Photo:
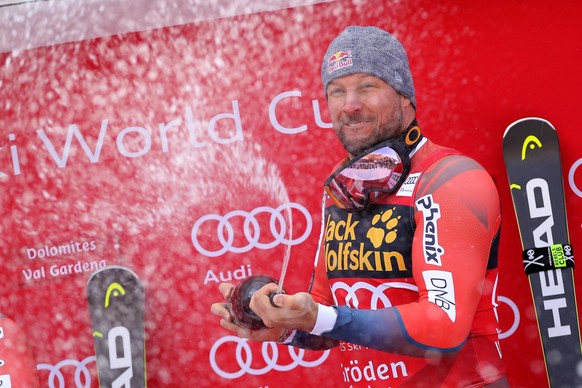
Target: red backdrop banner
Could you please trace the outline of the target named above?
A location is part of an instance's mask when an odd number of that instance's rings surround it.
[[[571,242],[576,250],[582,245],[582,154],[576,121],[582,80],[582,35],[579,20],[582,4],[549,2],[374,1],[334,2],[242,16],[0,54],[0,187],[1,229],[0,311],[22,326],[36,359],[42,387],[98,387],[95,354],[85,288],[91,272],[108,265],[128,266],[142,279],[146,292],[147,381],[151,387],[222,386],[339,386],[343,376],[332,361],[346,347],[328,352],[303,351],[279,345],[249,343],[229,335],[210,312],[210,303],[219,299],[218,284],[222,281],[236,282],[252,274],[266,273],[278,277],[288,248],[292,257],[285,285],[289,292],[304,291],[308,286],[320,228],[322,183],[344,153],[331,127],[319,74],[322,56],[329,42],[349,24],[376,25],[397,35],[408,51],[416,88],[419,122],[425,134],[439,144],[455,147],[479,161],[492,174],[501,196],[504,220],[500,250],[499,313],[503,355],[513,387],[547,386],[541,348],[528,284],[521,262],[521,247],[501,151],[502,133],[511,122],[530,115],[545,118],[556,127],[561,140]],[[580,271],[574,270],[579,285]]]

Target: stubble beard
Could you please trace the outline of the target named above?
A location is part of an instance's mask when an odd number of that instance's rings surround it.
[[[381,127],[378,126],[373,128],[371,135],[367,138],[355,140],[349,140],[345,132],[346,122],[355,122],[364,121],[365,116],[360,114],[356,115],[346,116],[340,123],[337,131],[337,135],[341,143],[348,153],[355,156],[376,145],[386,140],[397,137],[404,131],[403,124],[403,111],[397,107],[393,108],[390,119]]]

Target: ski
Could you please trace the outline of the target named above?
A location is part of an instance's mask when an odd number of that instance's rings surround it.
[[[146,376],[144,310],[145,295],[144,288],[140,280],[134,272],[127,268],[116,266],[110,266],[96,272],[90,277],[87,286],[87,294],[92,326],[99,381],[101,387],[143,388],[147,386]]]
[[[26,336],[19,326],[12,320],[12,319],[0,314],[0,388],[11,388],[26,387],[35,388],[39,387],[39,380],[36,365],[31,351],[28,346]]]
[[[578,372],[582,356],[573,271],[574,257],[569,238],[559,142],[555,128],[546,120],[539,118],[524,118],[509,125],[503,136],[503,154],[522,245],[524,270],[528,277],[534,305],[543,352],[549,386],[553,388],[582,386],[582,379]]]

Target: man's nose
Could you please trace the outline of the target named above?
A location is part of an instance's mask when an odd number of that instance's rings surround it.
[[[346,93],[346,98],[343,106],[342,109],[346,114],[352,114],[359,111],[362,107],[362,103],[361,98],[357,92],[350,92]]]

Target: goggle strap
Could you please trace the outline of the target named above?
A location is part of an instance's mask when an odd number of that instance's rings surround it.
[[[315,255],[314,262],[314,268],[317,267],[321,248],[323,240],[325,229],[325,214],[326,202],[328,194],[327,188],[323,190],[323,194],[321,206],[321,222],[318,243]],[[329,196],[333,199],[332,195]]]
[[[423,137],[422,133],[416,119],[415,119],[397,140],[404,146],[405,152],[409,155],[412,153]]]

